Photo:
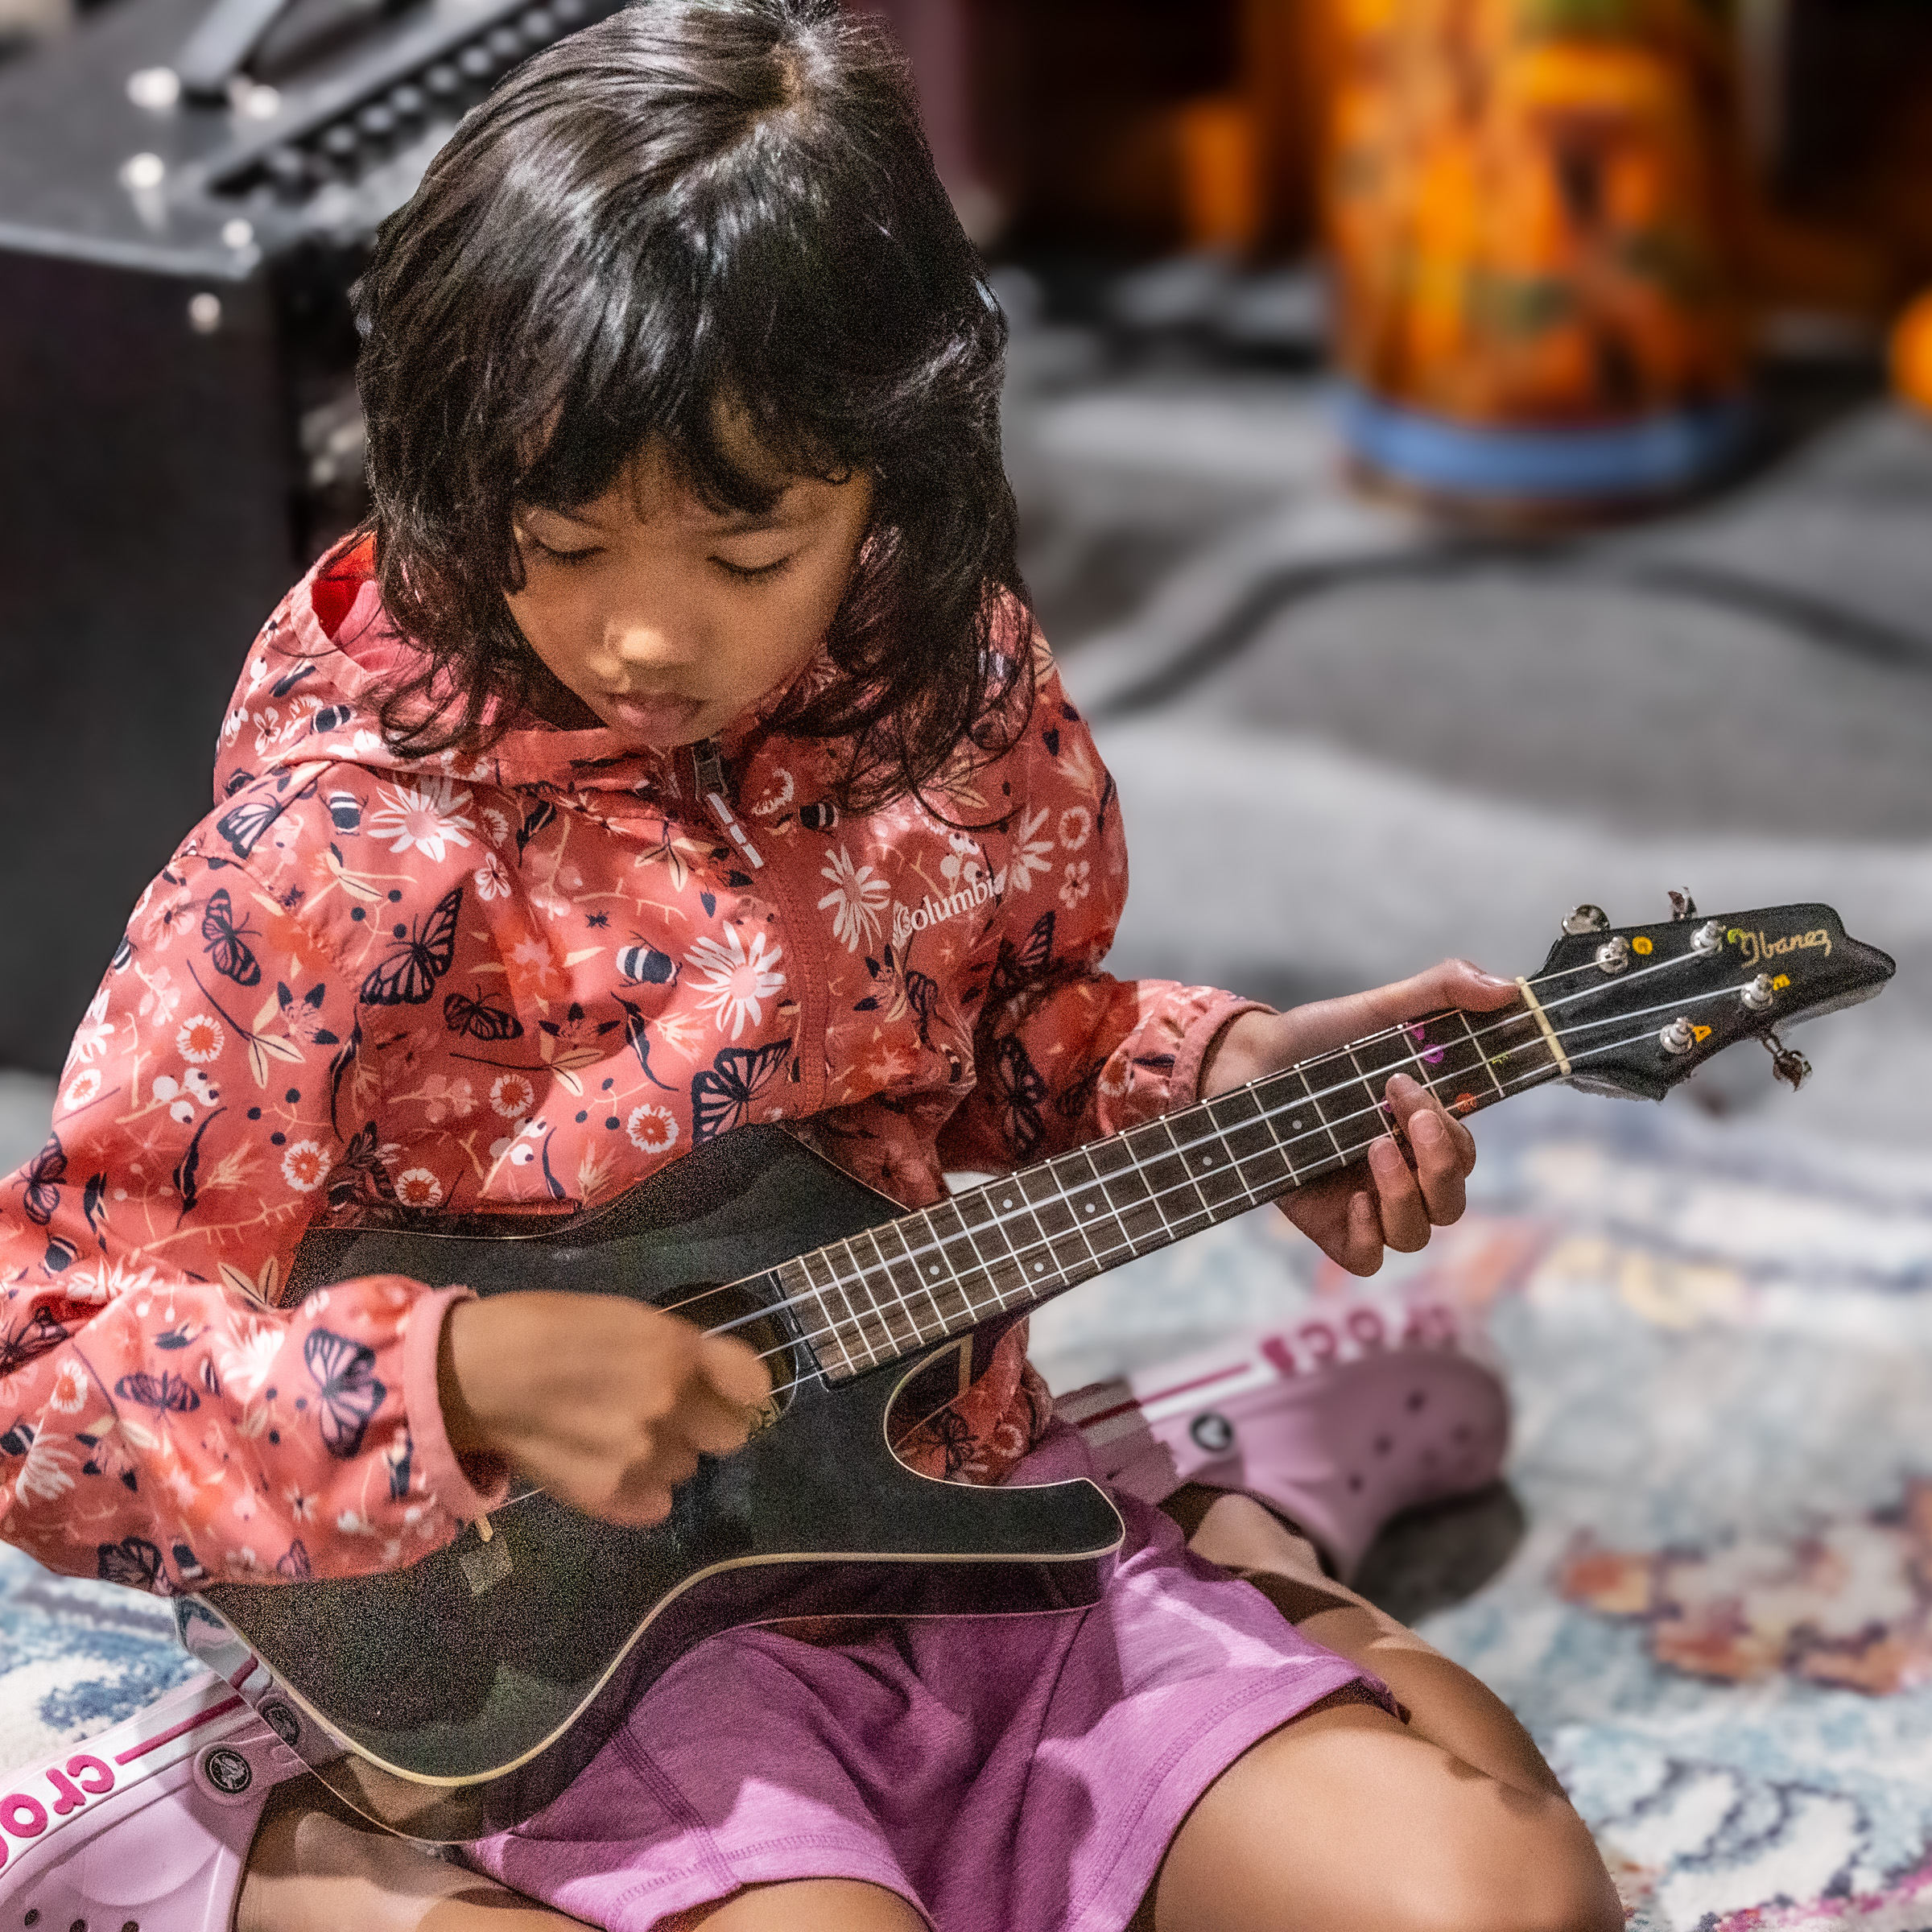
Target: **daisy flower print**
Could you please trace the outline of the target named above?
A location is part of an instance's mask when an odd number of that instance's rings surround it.
[[[786,976],[777,966],[783,949],[769,945],[762,931],[753,933],[748,950],[737,927],[726,927],[722,941],[708,937],[699,939],[687,956],[686,965],[700,976],[694,983],[704,1008],[714,1015],[721,1029],[729,1025],[729,1038],[734,1042],[741,1038],[748,1021],[754,1026],[763,1022],[765,1001],[773,997],[786,984]]]
[[[444,860],[447,846],[468,847],[477,828],[474,820],[458,808],[470,803],[471,794],[445,779],[423,776],[412,784],[399,783],[383,786],[382,806],[365,820],[366,829],[378,838],[393,840],[389,849],[396,855],[414,849],[439,862]]]

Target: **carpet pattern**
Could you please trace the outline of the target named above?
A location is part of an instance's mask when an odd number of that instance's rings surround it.
[[[1378,1596],[1413,1612],[1434,1640],[1496,1687],[1530,1725],[1598,1835],[1630,1909],[1632,1932],[1932,1931],[1932,1175],[1906,1157],[1837,1150],[1804,1138],[1802,1108],[1714,1121],[1687,1104],[1624,1108],[1550,1092],[1484,1119],[1472,1213],[1422,1256],[1397,1259],[1375,1291],[1446,1297],[1481,1315],[1509,1370],[1517,1412],[1507,1492],[1397,1525],[1369,1563]],[[1356,1289],[1274,1216],[1260,1213],[1119,1271],[1042,1313],[1035,1354],[1057,1389],[1155,1361],[1249,1326],[1323,1315]],[[106,1727],[192,1674],[164,1607],[101,1584],[50,1577],[14,1551],[0,1551],[0,1762],[16,1764]]]

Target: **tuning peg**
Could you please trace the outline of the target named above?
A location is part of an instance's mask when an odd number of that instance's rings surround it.
[[[1608,929],[1610,923],[1608,915],[1600,907],[1586,903],[1575,906],[1562,921],[1561,931],[1567,936],[1579,936],[1600,932]]]
[[[1672,908],[1673,920],[1682,921],[1697,917],[1697,907],[1689,891],[1673,889],[1669,890],[1667,895]]]
[[[1802,1053],[1785,1046],[1775,1033],[1768,1033],[1762,1036],[1763,1042],[1772,1055],[1774,1078],[1788,1084],[1795,1093],[1811,1075],[1812,1068],[1807,1059]]]

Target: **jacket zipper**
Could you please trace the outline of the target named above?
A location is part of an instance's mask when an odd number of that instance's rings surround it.
[[[762,886],[776,906],[791,954],[791,980],[799,1006],[796,1064],[800,1088],[800,1114],[815,1114],[824,1104],[826,1084],[824,1063],[828,981],[821,960],[806,959],[807,948],[815,952],[816,931],[807,925],[780,866],[769,869],[731,807],[720,750],[716,740],[700,740],[691,747],[694,786],[712,819],[754,870],[766,871]]]
[[[691,748],[694,776],[698,796],[704,800],[712,818],[754,870],[763,869],[765,861],[731,808],[727,796],[720,750],[716,741],[708,738],[696,741]]]

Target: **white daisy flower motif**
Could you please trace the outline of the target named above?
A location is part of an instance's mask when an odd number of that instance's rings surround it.
[[[1051,870],[1054,845],[1052,836],[1039,836],[1050,814],[1045,807],[1024,818],[1015,839],[1006,873],[1006,886],[1017,894],[1030,892],[1034,875]]]
[[[1067,865],[1059,896],[1062,902],[1070,909],[1076,906],[1088,896],[1090,890],[1090,865],[1088,861],[1074,861]]]
[[[845,943],[848,951],[856,952],[862,942],[869,944],[876,940],[881,930],[881,914],[889,895],[889,886],[870,865],[856,867],[846,848],[841,845],[820,869],[820,876],[832,883],[832,890],[818,902],[818,909],[832,910],[834,936]]]
[[[221,1024],[211,1014],[198,1013],[184,1022],[175,1036],[175,1046],[184,1059],[196,1066],[205,1065],[217,1059],[222,1051],[225,1038]]]
[[[285,1181],[295,1191],[306,1194],[318,1190],[326,1178],[329,1163],[320,1145],[313,1140],[303,1140],[290,1146],[285,1151],[281,1165]]]
[[[68,1414],[78,1413],[87,1402],[89,1385],[86,1374],[78,1364],[70,1360],[61,1362],[47,1398],[51,1409]]]
[[[444,1190],[441,1180],[427,1168],[416,1167],[404,1171],[397,1177],[395,1184],[398,1198],[404,1206],[414,1208],[432,1208],[442,1200]]]
[[[473,880],[479,898],[485,902],[508,897],[512,889],[509,874],[498,857],[493,852],[486,856],[483,865],[474,872]]]
[[[246,1402],[254,1399],[266,1383],[285,1335],[274,1324],[237,1315],[232,1340],[216,1331],[210,1338],[223,1388],[231,1396]]]
[[[105,1018],[109,990],[103,987],[87,1008],[74,1037],[68,1063],[89,1063],[105,1049],[107,1040],[115,1031],[114,1025]]]
[[[71,1439],[43,1429],[34,1439],[16,1480],[16,1495],[33,1501],[55,1501],[75,1486],[80,1459],[79,1450]]]
[[[88,1067],[81,1070],[68,1085],[64,1096],[64,1104],[71,1110],[87,1104],[98,1096],[103,1083],[103,1076],[99,1069]]]
[[[529,1079],[520,1073],[510,1072],[501,1075],[491,1084],[490,1104],[493,1111],[502,1118],[516,1120],[526,1113],[536,1098],[534,1085]]]
[[[1092,833],[1093,823],[1092,811],[1085,806],[1073,806],[1063,810],[1059,820],[1059,844],[1067,850],[1077,852],[1084,846]]]
[[[485,806],[481,808],[479,814],[483,827],[492,843],[501,846],[510,835],[510,825],[507,815],[494,806]]]
[[[721,1029],[729,1022],[729,1037],[734,1042],[741,1038],[746,1023],[762,1024],[765,1003],[784,986],[786,976],[777,968],[783,949],[769,946],[763,931],[754,931],[748,951],[737,927],[726,926],[723,940],[707,937],[698,939],[686,958],[686,967],[701,976],[695,985],[701,1005],[716,1017]]]
[[[119,1259],[104,1258],[93,1269],[76,1269],[62,1278],[62,1294],[68,1299],[105,1303],[131,1292],[140,1293],[153,1289],[156,1273],[153,1266],[134,1269]]]
[[[471,801],[471,793],[445,778],[423,777],[413,782],[385,786],[382,805],[365,821],[365,830],[377,838],[391,840],[390,852],[398,854],[413,848],[440,862],[444,858],[447,846],[469,847],[476,821],[459,809]]]
[[[676,1118],[666,1107],[647,1103],[634,1108],[628,1117],[626,1129],[629,1138],[640,1150],[656,1156],[667,1152],[678,1139],[679,1128]]]

